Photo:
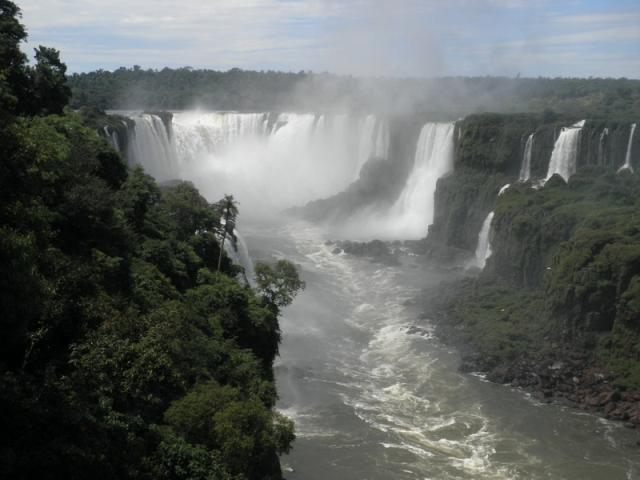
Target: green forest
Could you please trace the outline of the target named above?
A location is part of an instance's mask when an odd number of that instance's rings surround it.
[[[249,71],[235,68],[225,72],[188,68],[153,70],[135,66],[131,68],[122,67],[112,72],[103,70],[70,75],[68,82],[73,94],[71,107],[93,106],[102,109],[178,109],[201,108],[227,110],[267,111],[344,109],[398,113],[446,112],[451,118],[477,112],[538,112],[553,111],[571,116],[614,119],[623,121],[636,119],[640,114],[640,80],[601,78],[518,78],[496,77],[448,77],[425,79],[379,78],[356,78],[325,73],[299,72]]]
[[[289,450],[294,439],[293,422],[275,412],[276,393],[272,368],[280,340],[278,314],[304,286],[292,264],[283,259],[274,265],[257,265],[257,288],[250,288],[222,249],[223,242],[233,242],[226,228],[239,213],[232,196],[211,204],[190,183],[178,182],[162,188],[139,167],[129,169],[119,154],[100,138],[84,117],[68,108],[71,92],[66,82],[66,68],[56,50],[40,46],[31,65],[20,47],[26,36],[18,6],[7,0],[0,0],[0,263],[2,271],[0,279],[0,478],[79,479],[281,479],[278,455]]]

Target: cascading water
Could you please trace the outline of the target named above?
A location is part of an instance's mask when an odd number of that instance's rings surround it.
[[[141,164],[147,173],[155,177],[157,181],[162,181],[179,178],[178,159],[170,134],[159,116],[147,114],[131,116],[134,122],[133,133],[128,142],[128,148],[126,155],[130,162]]]
[[[614,427],[582,412],[575,414],[547,405],[542,416],[540,406],[516,391],[486,383],[480,378],[459,373],[459,357],[434,339],[429,322],[415,324],[420,311],[412,302],[425,281],[432,286],[449,278],[450,272],[430,270],[407,255],[398,266],[381,266],[353,256],[334,254],[323,228],[278,217],[278,207],[295,205],[319,191],[338,191],[359,174],[362,137],[372,153],[386,129],[374,127],[369,136],[362,133],[365,120],[347,115],[285,115],[277,119],[263,113],[254,118],[218,118],[214,116],[246,114],[195,114],[189,123],[183,114],[175,114],[173,144],[179,177],[194,182],[210,202],[219,199],[222,193],[232,193],[240,202],[241,229],[253,251],[266,260],[288,258],[299,266],[307,287],[281,315],[283,343],[274,369],[279,393],[278,409],[295,419],[297,439],[291,455],[282,459],[287,478],[311,480],[359,478],[413,480],[428,478],[487,479],[508,478],[585,478],[585,472],[597,478],[634,478],[640,466],[632,446],[636,440],[627,429]],[[407,212],[422,212],[421,217],[430,218],[432,195],[424,195],[436,174],[430,175],[435,164],[451,169],[453,126],[430,123],[423,128],[417,145],[414,168],[394,209],[399,219]],[[236,249],[227,241],[230,256],[245,269],[248,282],[253,281],[252,266],[243,238],[236,230]],[[481,268],[490,254],[491,213],[480,231],[477,257]],[[396,227],[386,212],[377,212],[367,220]],[[252,211],[276,213],[275,217],[251,223],[247,218]],[[141,163],[161,162],[149,150]]]
[[[495,213],[491,211],[484,220],[478,238],[478,243],[475,252],[475,257],[473,265],[481,269],[485,267],[487,259],[491,256],[492,252],[490,242],[490,238],[491,223]]]
[[[103,129],[104,134],[103,136],[107,141],[112,148],[119,151],[120,149],[119,141],[117,131],[113,130],[108,126],[105,126]]]
[[[604,142],[606,137],[608,136],[609,132],[608,128],[604,128],[601,133],[599,138],[598,155],[598,164],[600,165],[604,165],[606,160],[605,155]]]
[[[534,133],[533,133],[528,136],[525,146],[519,177],[519,182],[525,182],[529,180],[531,176],[531,162]]]
[[[583,119],[570,127],[565,127],[561,130],[560,134],[555,142],[553,151],[551,157],[547,174],[545,181],[549,179],[555,174],[559,174],[566,181],[575,173],[577,165],[577,159],[579,139],[581,130],[585,123]]]
[[[238,230],[234,228],[233,237],[227,237],[228,241],[225,244],[225,251],[234,263],[244,268],[244,274],[243,276],[247,283],[252,287],[256,287],[255,278],[255,274],[253,262],[251,259],[244,239]]]
[[[173,119],[174,140],[178,157],[183,162],[197,161],[200,156],[221,150],[235,141],[244,140],[266,135],[268,123],[268,114],[260,114],[218,113],[182,112],[174,114]]]
[[[413,168],[408,177],[405,185],[398,198],[388,210],[362,210],[352,217],[344,227],[337,227],[336,234],[347,238],[364,240],[373,238],[384,239],[419,239],[425,237],[429,225],[433,222],[434,210],[434,198],[437,180],[453,170],[455,123],[427,123],[422,128],[416,146]]]
[[[374,115],[368,115],[360,121],[359,130],[360,131],[358,149],[358,159],[357,174],[368,160],[373,157],[380,158],[387,158],[389,146],[389,133],[388,126],[385,121],[380,120]]]
[[[389,233],[391,237],[409,239],[417,239],[425,236],[429,225],[433,222],[435,189],[438,179],[451,172],[453,168],[454,150],[453,136],[455,127],[455,123],[429,123],[423,126],[417,143],[414,161],[414,167],[399,198],[391,210],[390,229]]]
[[[390,141],[387,122],[372,115],[361,117],[344,114],[307,114],[283,113],[274,118],[267,113],[203,112],[175,112],[172,121],[172,136],[157,115],[132,115],[135,125],[127,154],[129,161],[140,164],[160,181],[175,178],[193,181],[209,198],[218,198],[229,192],[233,192],[245,209],[257,215],[274,214],[283,209],[304,204],[309,201],[330,196],[343,190],[358,177],[362,165],[371,158],[388,158]]]
[[[631,159],[632,145],[634,133],[636,128],[636,123],[632,123],[630,129],[630,133],[626,152],[625,161],[622,167],[618,171],[624,170],[626,169],[632,172],[634,171],[631,165]]]

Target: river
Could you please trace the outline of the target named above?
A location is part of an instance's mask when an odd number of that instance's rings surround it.
[[[345,255],[332,253],[333,247],[325,244],[327,232],[301,222],[276,226],[243,227],[251,255],[256,260],[289,259],[298,265],[307,287],[284,312],[281,322],[283,340],[275,367],[280,399],[277,407],[296,422],[297,439],[291,453],[281,458],[287,480],[426,479],[640,479],[637,432],[590,414],[565,407],[540,403],[521,390],[488,382],[479,376],[458,373],[459,355],[434,338],[428,319],[419,320],[420,313],[413,300],[423,287],[435,284],[453,275],[425,267],[416,257],[404,256],[400,266],[392,267]]]

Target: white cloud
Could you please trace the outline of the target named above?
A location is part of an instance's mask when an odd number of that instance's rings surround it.
[[[554,13],[555,2],[545,0],[332,0],[20,0],[25,22],[30,35],[31,46],[41,43],[59,48],[71,71],[139,64],[146,67],[178,66],[183,65],[224,69],[232,67],[293,70],[308,69],[372,75],[431,75],[465,73],[488,74],[512,70],[517,72],[528,57],[542,60],[540,74],[553,75],[574,65],[580,70],[579,55],[563,61],[556,54],[573,53],[576,48],[607,47],[613,57],[622,44],[628,50],[640,44],[640,8],[628,12],[584,13],[582,3],[577,1],[563,2],[563,15]],[[625,52],[629,67],[625,75],[637,77],[633,53]],[[600,63],[603,75],[608,70]]]

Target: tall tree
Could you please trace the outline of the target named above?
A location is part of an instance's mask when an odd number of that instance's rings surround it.
[[[15,112],[19,105],[20,99],[24,98],[24,89],[27,84],[26,57],[20,49],[20,42],[26,39],[27,35],[23,26],[19,21],[21,14],[20,9],[13,2],[6,0],[0,0],[0,110],[3,119],[7,115]]]
[[[71,91],[66,84],[66,65],[60,61],[60,53],[56,49],[40,46],[35,51],[36,64],[31,70],[31,76],[33,92],[31,99],[34,108],[32,108],[33,113],[39,112],[45,114],[61,114],[64,108],[68,103],[71,96]]]
[[[218,261],[217,270],[220,271],[225,240],[226,240],[227,233],[233,235],[233,230],[235,226],[236,219],[239,212],[237,206],[238,204],[233,197],[233,195],[225,195],[223,199],[217,203],[225,222],[223,228]]]

